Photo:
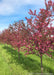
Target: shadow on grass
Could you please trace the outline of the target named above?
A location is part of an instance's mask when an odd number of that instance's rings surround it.
[[[10,65],[11,63],[15,63],[16,65],[21,65],[23,67],[23,69],[28,70],[28,72],[32,72],[32,73],[40,73],[41,72],[41,68],[40,67],[41,67],[41,64],[37,61],[33,59],[32,59],[29,57],[25,57],[22,53],[20,53],[20,60],[18,60],[18,53],[17,50],[16,51],[14,49],[8,46],[3,46],[4,49],[6,49],[7,52],[8,52],[8,54],[10,54],[11,55],[11,58],[9,63]],[[46,70],[46,72],[49,72],[49,73],[54,73],[53,69],[50,68],[45,65],[43,65],[44,66],[44,70]],[[45,71],[44,72],[45,72]]]

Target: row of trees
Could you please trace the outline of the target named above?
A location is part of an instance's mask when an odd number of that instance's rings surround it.
[[[46,1],[46,0],[45,1],[45,5],[47,7],[39,10],[41,11],[37,14],[36,15],[36,10],[34,10],[34,12],[30,9],[31,10],[27,13],[29,13],[31,17],[29,20],[27,17],[25,17],[27,21],[27,24],[25,24],[23,20],[17,22],[9,26],[9,28],[4,30],[4,32],[3,30],[1,34],[0,32],[0,42],[9,44],[13,46],[14,48],[18,48],[18,56],[19,54],[20,48],[23,46],[27,47],[26,48],[22,50],[21,51],[25,52],[26,50],[25,56],[26,55],[33,54],[39,55],[37,56],[40,56],[41,60],[41,71],[43,71],[42,58],[43,55],[45,54],[51,57],[52,57],[51,52],[53,52],[54,48],[54,27],[52,27],[53,23],[52,25],[52,21],[54,21],[53,16],[54,18],[54,2],[53,2],[50,0],[47,2]],[[20,55],[19,58],[20,60]]]

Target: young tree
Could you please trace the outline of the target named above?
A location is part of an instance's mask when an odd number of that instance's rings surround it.
[[[20,52],[20,47],[25,46],[28,42],[28,37],[26,36],[29,36],[29,32],[27,31],[27,27],[24,22],[25,21],[21,20],[20,21],[15,23],[15,24],[9,26],[9,30],[11,34],[10,36],[9,34],[10,43],[12,46],[16,48],[17,46],[18,50],[18,57],[20,60],[19,50]],[[26,40],[26,41],[25,42],[25,40]],[[22,49],[22,51],[23,51],[23,50]]]
[[[53,17],[54,19],[54,2],[51,1],[53,0],[49,0],[47,4],[46,0],[45,1],[45,3],[46,9],[40,9],[40,12],[37,14],[36,15],[36,10],[34,10],[34,12],[30,9],[29,13],[31,16],[31,17],[29,20],[26,16],[27,24],[27,26],[23,21],[22,19],[21,21],[14,23],[16,24],[10,25],[9,29],[8,27],[8,30],[3,31],[3,32],[0,36],[0,42],[2,38],[3,40],[2,41],[3,43],[5,39],[6,43],[11,44],[15,49],[17,46],[18,50],[18,54],[19,56],[20,47],[25,46],[26,46],[26,49],[24,50],[23,51],[27,50],[25,51],[28,51],[24,54],[26,55],[31,54],[35,54],[39,56],[40,56],[41,60],[41,73],[43,73],[43,69],[42,58],[44,54],[48,55],[48,56],[52,57],[51,53],[54,51],[54,27],[52,27],[52,21],[54,21]],[[51,47],[51,52],[50,50]],[[19,58],[20,60],[20,57]]]
[[[40,9],[40,11],[37,15],[36,12],[36,10],[34,10],[34,14],[30,8],[29,15],[30,13],[31,17],[29,20],[26,16],[26,19],[28,24],[28,28],[29,32],[33,35],[31,36],[33,37],[29,36],[29,42],[31,45],[31,47],[28,47],[27,53],[25,54],[36,54],[37,51],[40,56],[41,60],[41,73],[43,73],[43,67],[42,60],[42,56],[45,54],[51,57],[52,57],[51,52],[53,52],[54,48],[54,43],[53,45],[54,41],[54,32],[53,34],[54,30],[54,27],[52,27],[52,23],[50,22],[54,21],[54,19],[51,17],[54,17],[54,13],[53,15],[54,9],[54,2],[53,2],[50,0],[49,0],[47,4],[46,1],[46,0],[45,1],[45,3],[46,9]],[[34,52],[33,47],[35,44],[35,50]],[[53,51],[50,51],[50,47],[52,50]],[[53,36],[52,37],[52,35],[53,35]],[[31,43],[32,42],[34,43]],[[50,53],[50,54],[49,55],[49,53]]]

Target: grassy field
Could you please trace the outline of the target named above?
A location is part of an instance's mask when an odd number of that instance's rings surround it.
[[[30,55],[26,57],[23,54],[23,53],[20,52],[20,60],[18,60],[18,53],[17,53],[17,50],[15,50],[10,46],[9,45],[7,46],[7,45],[2,45],[2,44],[0,44],[0,75],[37,75],[37,74],[34,73],[40,73],[41,72],[41,68],[40,67],[41,67],[41,64],[40,64],[40,57],[36,56],[36,55]],[[45,55],[43,56],[43,67],[44,67],[44,73],[53,73],[53,75],[54,75],[54,60],[52,59],[51,58]],[[38,75],[39,75],[39,74]]]

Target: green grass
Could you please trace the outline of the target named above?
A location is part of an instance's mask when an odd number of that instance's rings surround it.
[[[41,68],[40,57],[39,57],[35,55],[28,55],[26,58],[23,54],[23,53],[20,52],[20,60],[18,60],[18,55],[17,50],[15,50],[9,45],[0,44],[0,75],[29,75],[30,73],[40,73],[41,72]],[[49,57],[45,55],[43,57],[43,63],[44,71],[42,72],[47,73],[53,73],[53,75],[54,75],[54,60]],[[31,74],[33,75],[35,74]]]

